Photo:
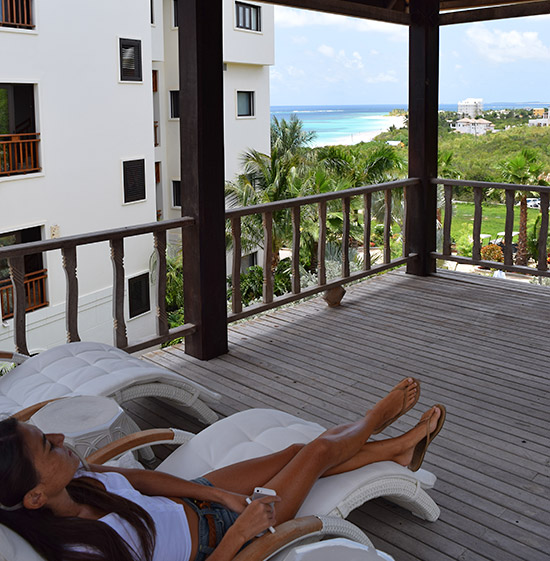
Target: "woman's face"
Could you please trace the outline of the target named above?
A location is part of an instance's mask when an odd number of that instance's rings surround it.
[[[63,445],[65,436],[61,434],[45,434],[36,427],[28,424],[20,423],[18,427],[31,459],[39,478],[39,484],[48,498],[52,498],[61,493],[72,479],[79,464],[79,460],[77,456]]]

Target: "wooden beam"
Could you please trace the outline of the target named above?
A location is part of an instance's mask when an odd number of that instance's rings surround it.
[[[444,13],[440,15],[439,21],[440,25],[447,25],[499,19],[505,19],[546,14],[550,13],[550,0],[543,0],[532,2],[524,2],[508,5]]]
[[[418,254],[418,258],[408,262],[407,272],[417,275],[426,276],[435,271],[435,262],[429,254],[436,249],[436,187],[430,182],[437,174],[438,100],[439,33],[438,24],[439,1],[435,0],[410,0],[411,25],[409,31],[409,177],[419,177],[422,185],[413,189],[407,189],[407,243],[410,252]]]
[[[197,358],[206,360],[227,352],[226,300],[224,177],[223,61],[223,49],[222,2],[205,2],[201,0],[179,0],[179,43],[180,103],[181,187],[182,215],[195,218],[195,226],[183,230],[183,258],[185,322],[196,325],[196,331],[185,339],[185,352]]]
[[[391,5],[390,3],[382,1],[378,2],[369,2],[365,0],[262,0],[263,3],[279,5],[334,14],[374,20],[405,25],[410,25],[410,16],[404,10],[390,9],[381,6]],[[405,5],[398,1],[397,7]]]

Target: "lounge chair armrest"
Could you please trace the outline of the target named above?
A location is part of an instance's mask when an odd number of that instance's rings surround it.
[[[323,523],[317,516],[308,516],[287,521],[275,527],[275,533],[266,532],[263,536],[255,540],[233,558],[233,561],[260,561],[265,559],[299,539],[311,534],[318,534],[322,531]]]
[[[136,450],[154,444],[170,444],[177,445],[184,444],[190,440],[195,435],[192,433],[172,428],[165,429],[151,429],[138,432],[119,439],[105,446],[88,456],[87,461],[91,463],[102,464],[119,456],[128,451]]]
[[[21,364],[30,357],[26,355],[16,352],[9,352],[0,350],[0,361],[4,361],[11,362],[17,364]]]
[[[12,415],[16,419],[21,422],[25,422],[29,420],[33,415],[43,407],[49,403],[63,399],[67,399],[64,396],[59,398],[55,398],[36,403]]]

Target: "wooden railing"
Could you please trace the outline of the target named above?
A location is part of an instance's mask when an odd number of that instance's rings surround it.
[[[432,252],[432,258],[514,272],[539,276],[550,276],[547,259],[548,253],[547,243],[548,231],[550,187],[470,181],[443,179],[433,179],[433,183],[444,185],[444,193],[445,197],[443,227],[443,245],[442,252]],[[538,256],[536,268],[513,264],[513,253],[514,213],[518,207],[514,205],[516,191],[525,192],[538,192],[540,196],[540,209],[541,215],[540,230],[538,242]],[[501,189],[505,191],[506,216],[504,229],[503,252],[504,263],[487,261],[481,258],[483,208],[482,204],[484,192],[488,190]],[[460,256],[452,253],[452,244],[451,231],[453,208],[453,202],[452,195],[454,186],[464,186],[473,188],[474,198],[474,216],[472,234],[473,245],[472,250],[472,257]]]
[[[231,221],[233,249],[232,278],[232,313],[227,317],[230,322],[309,296],[319,293],[391,268],[406,264],[414,255],[410,254],[406,237],[406,223],[403,224],[403,249],[402,256],[392,260],[390,248],[392,190],[403,188],[405,205],[407,198],[406,193],[408,189],[417,187],[420,182],[416,178],[404,180],[281,201],[260,205],[239,208],[226,211],[226,219]],[[262,217],[264,234],[263,239],[264,258],[263,263],[263,302],[243,308],[241,298],[240,276],[241,268],[241,218],[259,213]],[[292,293],[275,298],[272,269],[273,255],[272,247],[273,237],[273,217],[275,212],[289,209],[292,216],[292,273],[291,277]],[[300,228],[301,208],[307,205],[317,205],[319,225],[317,285],[302,289],[300,285]],[[327,281],[326,268],[327,212],[327,202],[338,200],[342,200],[343,227],[341,237],[341,277]],[[371,266],[371,216],[372,194],[376,192],[384,192],[385,198],[383,248],[383,264]],[[361,197],[363,206],[363,239],[361,248],[362,254],[362,271],[350,272],[350,215],[351,201],[353,197]]]
[[[8,134],[0,135],[0,177],[5,176],[30,173],[40,171],[39,159],[38,154],[39,133],[22,133],[18,134]]]
[[[27,312],[48,306],[49,303],[46,297],[46,288],[47,270],[43,269],[24,275],[24,282],[26,301],[26,310]],[[11,318],[14,314],[14,292],[13,285],[10,279],[0,280],[0,304],[2,321]]]
[[[187,324],[169,330],[165,303],[166,291],[166,262],[167,230],[188,227],[194,224],[194,219],[187,217],[182,218],[55,239],[14,245],[0,248],[0,259],[8,259],[13,290],[13,304],[15,350],[20,353],[28,354],[26,338],[26,321],[25,312],[30,301],[25,281],[24,268],[24,256],[61,249],[66,277],[66,312],[67,338],[68,342],[79,341],[78,322],[77,247],[108,241],[110,246],[113,269],[113,317],[115,345],[130,352],[134,352],[192,333],[195,329],[195,325]],[[157,257],[157,325],[156,334],[140,341],[129,344],[127,336],[124,315],[125,272],[124,267],[124,239],[144,234],[152,234]]]
[[[0,0],[0,26],[22,28],[34,28],[33,19],[32,6],[33,0]]]
[[[159,121],[154,121],[154,145],[155,147],[159,146],[160,142],[159,141]]]

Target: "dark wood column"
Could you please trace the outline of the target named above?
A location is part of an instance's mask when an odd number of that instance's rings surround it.
[[[224,209],[224,139],[223,104],[223,56],[222,1],[206,2],[202,0],[179,0],[179,39],[181,178],[182,215],[194,217],[196,226],[184,229],[183,242],[185,321],[197,324],[197,331],[185,339],[185,352],[204,361],[227,352]]]
[[[430,178],[437,176],[438,95],[439,85],[439,27],[438,22],[439,0],[410,0],[411,22],[409,36],[409,177],[421,177],[422,184],[420,188],[409,189],[407,203],[407,227],[410,252],[418,254],[418,259],[408,265],[406,272],[422,276],[428,275],[435,270],[435,264],[429,257],[430,251],[436,251],[436,186],[430,184]]]

